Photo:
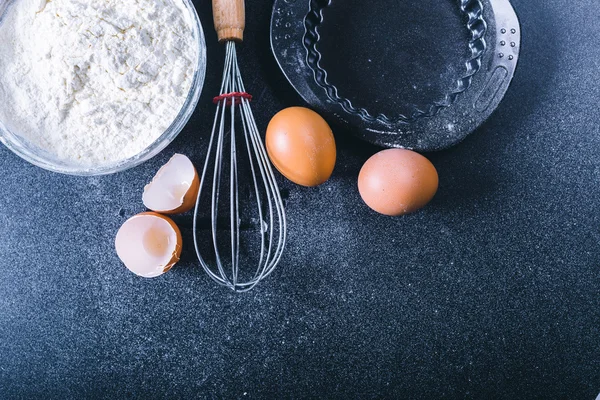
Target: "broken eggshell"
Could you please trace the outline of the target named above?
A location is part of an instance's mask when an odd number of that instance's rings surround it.
[[[196,170],[189,158],[181,154],[174,154],[172,158],[163,166],[160,168],[150,183],[145,186],[142,198],[144,205],[149,209],[164,214],[175,214],[187,212],[194,207],[199,188],[200,181]]]
[[[182,238],[180,230],[170,218],[154,212],[144,212],[136,215],[127,220],[118,231],[115,240],[116,253],[128,269],[139,276],[147,278],[157,277],[168,271],[179,261],[182,248]]]

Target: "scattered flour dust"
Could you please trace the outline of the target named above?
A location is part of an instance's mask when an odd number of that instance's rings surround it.
[[[180,0],[15,0],[11,4],[0,22],[0,119],[9,130],[68,162],[90,166],[115,162],[137,154],[158,138],[177,116],[189,92],[197,63],[198,51],[194,37],[191,17]]]

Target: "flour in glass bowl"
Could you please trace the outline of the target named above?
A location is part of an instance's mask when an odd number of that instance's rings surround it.
[[[0,120],[9,130],[65,161],[89,166],[116,162],[136,155],[153,143],[170,125],[181,110],[190,89],[197,63],[198,51],[190,15],[179,0],[13,0],[0,21]]]

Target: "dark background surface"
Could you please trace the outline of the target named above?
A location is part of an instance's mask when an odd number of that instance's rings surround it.
[[[158,157],[132,170],[105,178],[76,178],[49,173],[27,164],[2,147],[0,161],[0,399],[133,398],[405,398],[594,399],[600,390],[600,118],[598,114],[600,57],[600,8],[595,0],[514,0],[523,31],[521,58],[512,88],[492,118],[458,147],[429,156],[440,172],[439,194],[427,208],[414,215],[396,219],[376,215],[360,202],[355,179],[363,162],[376,151],[338,131],[339,162],[331,181],[316,189],[303,189],[281,179],[281,187],[288,190],[289,242],[282,263],[273,276],[248,294],[240,295],[215,286],[195,263],[188,214],[177,218],[184,232],[184,261],[160,279],[138,279],[121,265],[113,249],[114,234],[125,219],[142,210],[141,188],[175,151],[201,162],[212,118],[211,97],[217,92],[223,49],[215,45],[208,0],[196,2],[208,38],[209,60],[205,90],[196,114],[177,140]],[[277,69],[269,49],[270,0],[248,1],[247,41],[239,54],[248,90],[255,94],[254,108],[261,128],[278,109],[301,103]]]

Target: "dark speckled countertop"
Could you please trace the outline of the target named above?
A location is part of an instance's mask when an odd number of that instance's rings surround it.
[[[122,221],[141,210],[141,188],[174,152],[182,152],[199,162],[204,157],[204,139],[212,119],[211,97],[218,89],[217,76],[221,74],[222,49],[214,44],[209,1],[197,1],[209,44],[208,82],[196,114],[177,140],[158,157],[130,171],[101,178],[76,178],[49,173],[25,163],[2,146],[0,155],[0,399],[243,398],[594,399],[600,390],[600,9],[596,0],[513,0],[522,24],[523,40],[519,69],[504,102],[485,125],[454,149],[428,155],[439,170],[441,186],[436,199],[422,212],[403,218],[388,218],[371,213],[361,202],[355,184],[360,166],[377,148],[363,145],[338,130],[339,164],[330,182],[316,189],[303,189],[281,180],[282,187],[288,190],[289,240],[282,264],[272,277],[248,294],[239,295],[215,286],[195,263],[188,214],[178,218],[185,239],[183,261],[161,279],[139,279],[121,265],[113,249],[113,238]],[[270,0],[248,0],[248,37],[240,56],[247,87],[257,96],[253,106],[261,128],[279,108],[301,103],[277,69],[269,48]]]

